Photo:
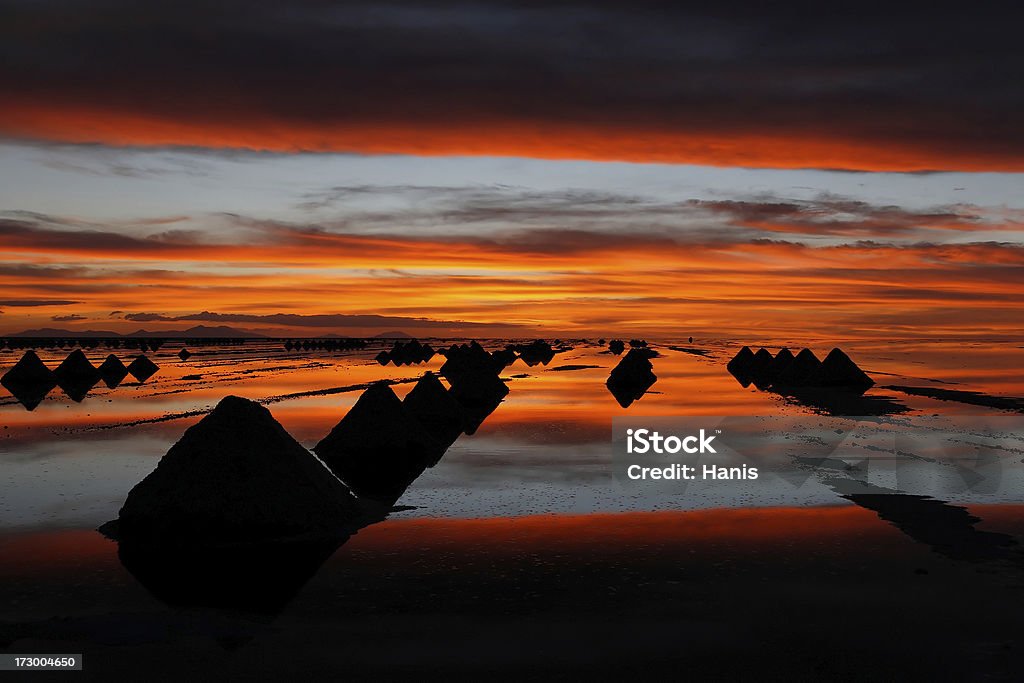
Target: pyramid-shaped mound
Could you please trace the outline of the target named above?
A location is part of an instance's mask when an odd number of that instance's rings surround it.
[[[486,418],[497,409],[503,399],[510,392],[507,386],[493,371],[482,371],[475,373],[462,375],[452,383],[450,394],[462,407],[464,418],[464,430],[467,435],[474,434]]]
[[[140,382],[144,382],[154,375],[160,368],[144,355],[138,355],[127,367],[128,372]]]
[[[728,372],[734,376],[741,385],[745,388],[749,386],[751,382],[754,363],[754,352],[747,346],[743,346],[737,354],[731,359],[727,365]]]
[[[493,366],[497,372],[500,372],[516,361],[517,357],[516,352],[510,348],[498,350],[491,353]]]
[[[774,358],[768,350],[762,347],[754,354],[751,363],[751,372],[755,380],[764,376],[773,362]]]
[[[128,369],[120,359],[114,354],[109,354],[103,362],[98,368],[100,376],[108,388],[112,389],[117,387],[124,379],[128,373]]]
[[[427,465],[434,466],[463,431],[465,419],[463,408],[432,372],[427,372],[407,395],[402,402],[406,409],[437,442],[439,447],[435,457]]]
[[[625,348],[625,343],[621,340],[616,339],[611,341],[608,345],[608,349],[612,354],[617,355],[622,354]]]
[[[529,344],[516,346],[513,350],[518,351],[520,357],[528,366],[533,367],[539,364],[546,366],[554,357],[556,351],[545,340],[535,340]]]
[[[800,387],[814,385],[821,368],[821,362],[810,349],[805,348],[798,353],[785,369],[776,379],[775,384],[782,387]]]
[[[406,342],[397,341],[387,356],[396,366],[406,364],[414,364],[428,361],[434,356],[435,352],[433,348],[428,344],[424,345],[414,339]]]
[[[768,369],[773,376],[777,377],[786,370],[793,361],[795,357],[793,353],[787,348],[783,346],[774,357]]]
[[[467,345],[453,347],[448,350],[446,361],[441,367],[439,371],[453,386],[460,383],[464,379],[477,375],[491,375],[496,376],[500,369],[495,367],[495,362],[493,357],[475,341]]]
[[[40,359],[34,351],[28,350],[15,365],[6,372],[0,379],[0,383],[29,411],[34,410],[45,397],[56,385],[56,378],[53,373]]]
[[[833,348],[822,362],[815,383],[818,386],[854,391],[862,393],[873,385],[874,381],[839,348]]]
[[[228,395],[206,417],[188,429],[159,462],[156,469],[132,489],[120,512],[118,523],[120,538],[150,539],[187,545],[214,545],[273,542],[302,537],[344,535],[346,526],[358,517],[360,507],[344,485],[285,431],[265,407],[243,398]]]
[[[635,401],[641,398],[657,380],[649,354],[646,350],[639,348],[632,348],[620,361],[610,374],[605,384],[622,408],[627,408]]]
[[[177,355],[183,361],[188,360],[193,354],[185,348],[182,348]]]
[[[406,409],[386,382],[376,382],[364,392],[345,416],[312,450],[358,495],[383,500],[397,499],[411,483],[436,456],[438,443]]]
[[[81,349],[74,349],[53,372],[58,385],[72,400],[79,402],[83,400],[87,394],[101,379],[100,373],[87,358]]]

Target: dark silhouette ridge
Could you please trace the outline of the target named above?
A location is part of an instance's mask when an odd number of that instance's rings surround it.
[[[658,379],[653,372],[653,366],[650,360],[651,352],[642,348],[631,348],[629,352],[623,357],[609,375],[606,385],[621,407],[627,408],[635,401],[641,398]]]
[[[1010,552],[1017,543],[1012,537],[1005,534],[978,530],[975,526],[981,520],[968,512],[965,508],[926,496],[902,494],[869,493],[865,494],[849,494],[841,496],[860,506],[873,511],[915,540],[930,546],[935,552],[955,560],[968,561],[982,561],[1012,559],[1019,564],[1022,558]]]
[[[458,438],[463,432],[466,421],[465,413],[463,407],[449,392],[432,372],[427,372],[406,396],[402,402],[406,409],[424,428],[437,441],[438,447],[433,455],[429,455],[425,458],[428,468],[437,464],[445,452]]]
[[[359,496],[380,500],[394,501],[401,495],[412,481],[421,474],[429,462],[439,457],[437,453],[441,446],[425,429],[397,397],[387,382],[377,382],[366,389],[342,420],[313,449],[329,468]]]
[[[113,389],[117,387],[124,379],[128,374],[127,368],[121,360],[113,354],[109,354],[103,362],[98,368],[101,377],[108,388]]]
[[[57,384],[57,379],[49,368],[42,362],[34,351],[29,350],[21,357],[17,363],[0,378],[0,383],[29,411],[34,410],[45,397]]]
[[[846,392],[820,388],[794,388],[777,390],[773,388],[772,391],[781,395],[789,402],[808,407],[820,413],[836,416],[873,416],[894,415],[909,412],[910,408],[893,398],[882,396],[866,396],[851,392]]]
[[[945,401],[953,401],[971,405],[975,405],[1009,411],[1024,413],[1024,398],[1004,396],[995,396],[979,392],[928,387],[917,387],[897,385],[889,385],[881,388],[903,392],[910,395],[922,396]]]
[[[127,367],[128,373],[140,382],[144,382],[154,375],[160,368],[144,355],[138,355]]]
[[[713,355],[710,350],[697,348],[669,345],[667,348],[674,351],[702,357],[708,357]]]
[[[340,537],[361,515],[359,506],[346,487],[285,431],[265,407],[246,399],[229,395],[199,422],[188,429],[159,462],[156,469],[132,489],[120,511],[116,527],[118,540],[192,547],[205,547]]]
[[[101,379],[100,373],[87,358],[81,349],[74,349],[53,372],[57,384],[69,398],[76,402],[81,402],[87,394]]]

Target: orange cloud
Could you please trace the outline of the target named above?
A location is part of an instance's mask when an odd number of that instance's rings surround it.
[[[725,167],[810,168],[910,172],[940,170],[1024,172],[1024,155],[1012,147],[979,149],[969,145],[943,145],[885,136],[844,135],[841,130],[814,134],[800,128],[766,131],[754,127],[735,129],[618,126],[596,122],[504,120],[382,123],[360,121],[296,122],[243,111],[213,119],[193,119],[177,115],[165,116],[79,104],[10,102],[0,111],[0,130],[14,136],[73,143],[96,143],[125,146],[187,146],[285,152],[350,152],[366,154],[409,154],[431,156],[508,156],[553,159],[678,163]]]
[[[262,235],[263,242],[216,245],[148,239],[19,224],[10,228],[1,251],[6,296],[15,301],[48,298],[80,302],[70,307],[6,310],[3,325],[11,331],[57,314],[86,316],[80,328],[183,327],[175,318],[233,324],[259,329],[284,327],[303,334],[323,334],[332,330],[323,323],[271,314],[385,316],[427,319],[497,327],[509,325],[561,334],[674,334],[683,328],[705,334],[749,333],[790,335],[873,336],[896,329],[913,336],[1013,335],[1021,332],[1015,309],[1024,281],[1024,249],[1015,244],[979,243],[958,245],[858,243],[818,246],[767,240],[695,243],[663,236],[544,233],[513,238],[365,236],[287,229]],[[112,310],[161,314],[130,321],[108,318]],[[434,335],[459,326],[431,326]],[[202,309],[221,315],[194,317]],[[369,321],[360,330],[375,331]]]

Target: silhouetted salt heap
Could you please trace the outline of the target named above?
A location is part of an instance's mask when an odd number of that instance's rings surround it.
[[[608,345],[609,351],[615,355],[621,355],[625,349],[625,343],[621,340],[616,339],[611,341]]]
[[[641,398],[657,380],[650,358],[653,352],[643,348],[631,348],[611,372],[606,384],[608,389],[623,408],[627,408],[635,401]]]
[[[754,354],[748,346],[743,346],[739,352],[731,359],[727,365],[727,369],[740,383],[745,388],[750,385],[752,378],[752,370],[754,363]]]
[[[328,339],[289,339],[284,341],[283,348],[287,351],[317,350],[336,351],[343,351],[366,348],[367,340],[355,338],[330,338]],[[198,345],[205,342],[203,340],[186,340],[192,345]],[[235,340],[235,343],[244,343],[244,340]]]
[[[429,464],[439,458],[438,449],[443,453],[444,448],[420,423],[398,398],[386,382],[377,382],[370,386],[359,398],[342,420],[313,449],[332,471],[358,495],[381,500],[396,499],[423,470]]]
[[[499,372],[514,363],[518,356],[513,348],[510,346],[503,349],[491,352],[492,361],[495,368]]]
[[[186,348],[182,348],[177,355],[183,361],[187,360],[193,355]]]
[[[862,393],[874,385],[874,381],[839,348],[833,348],[822,362],[816,379],[819,386],[830,388],[849,389]]]
[[[539,364],[546,365],[554,358],[555,350],[545,340],[536,340],[528,344],[522,344],[510,346],[509,349],[515,352],[518,352],[519,356],[528,366],[533,367]]]
[[[493,355],[481,347],[477,342],[473,341],[469,345],[453,346],[446,351],[447,360],[440,368],[440,372],[451,384],[450,394],[462,406],[464,414],[464,432],[471,436],[487,416],[494,411],[509,391],[507,387],[498,374],[504,367],[506,355],[499,356]]]
[[[0,378],[0,383],[29,411],[33,410],[57,384],[56,378],[51,370],[42,362],[34,351],[28,350],[17,363]]]
[[[462,406],[449,392],[432,372],[427,372],[404,398],[403,403],[406,409],[436,441],[439,447],[432,456],[427,457],[427,466],[435,466],[445,452],[459,437],[465,426],[465,415]]]
[[[155,470],[132,489],[120,511],[116,531],[119,541],[150,541],[154,543],[191,546],[278,542],[289,539],[340,536],[359,513],[358,504],[343,484],[285,431],[266,408],[246,399],[228,395],[207,416],[186,431],[180,440],[163,456]]]
[[[144,382],[155,374],[160,368],[144,355],[138,355],[127,367],[128,372],[140,382]]]
[[[101,379],[100,373],[91,363],[81,349],[74,349],[53,372],[58,386],[74,401],[81,402],[87,394]]]
[[[801,387],[814,386],[822,363],[810,349],[805,348],[798,353],[776,379],[776,384],[781,387]]]
[[[501,360],[496,360],[494,356],[488,352],[474,340],[468,344],[453,345],[445,351],[446,360],[439,370],[440,374],[446,378],[453,385],[461,379],[476,375],[496,374],[504,367]]]
[[[103,362],[97,369],[102,379],[108,388],[113,389],[117,387],[124,379],[128,373],[127,368],[121,360],[113,354],[109,354]]]
[[[375,359],[381,364],[385,366],[389,360],[397,366],[422,363],[430,360],[435,354],[434,349],[428,344],[421,344],[414,339],[407,342],[397,341],[389,352],[381,352]]]
[[[774,357],[763,347],[755,354],[745,345],[727,365],[728,370],[745,388],[752,382],[760,389],[770,389],[780,394],[793,395],[812,392],[840,392],[860,395],[874,384],[873,380],[862,370],[839,348],[832,349],[824,361],[820,361],[810,349],[803,349],[795,356],[786,348],[781,349]]]

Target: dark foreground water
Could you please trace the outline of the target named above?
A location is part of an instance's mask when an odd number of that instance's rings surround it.
[[[720,340],[658,343],[652,391],[624,410],[603,385],[617,358],[595,345],[576,343],[545,366],[517,362],[504,371],[511,393],[474,435],[461,437],[438,464],[415,481],[386,520],[365,528],[336,547],[300,548],[266,557],[250,551],[219,557],[171,554],[156,561],[124,554],[94,528],[115,517],[124,497],[189,425],[227,393],[261,400],[300,442],[311,447],[344,415],[367,382],[387,378],[401,397],[427,368],[436,370],[444,359],[398,368],[372,362],[380,346],[357,352],[286,352],[274,343],[252,342],[240,347],[199,347],[183,362],[172,344],[152,355],[161,370],[147,382],[95,389],[77,403],[57,389],[31,412],[7,395],[0,402],[0,648],[3,652],[84,654],[84,673],[59,675],[101,680],[286,677],[297,672],[335,678],[549,677],[675,675],[793,680],[917,678],[1015,680],[1024,674],[1024,562],[1016,544],[1024,537],[1024,450],[1015,412],[984,404],[1024,395],[1020,345],[904,342],[842,345],[877,381],[858,407],[872,407],[873,421],[846,422],[810,405],[738,384],[723,367],[739,345]],[[809,437],[763,453],[766,475],[757,480],[679,487],[627,485],[614,478],[611,433],[614,417],[712,416],[784,417],[822,430],[847,429],[851,435],[825,457]],[[909,421],[929,418],[955,425],[955,448],[901,450],[876,467],[877,440]],[[998,426],[1000,437],[980,449],[978,432],[965,419]],[[53,368],[68,352],[39,352]],[[14,364],[19,352],[3,352],[0,370]],[[821,356],[832,344],[809,343]],[[96,364],[108,351],[87,353]]]

